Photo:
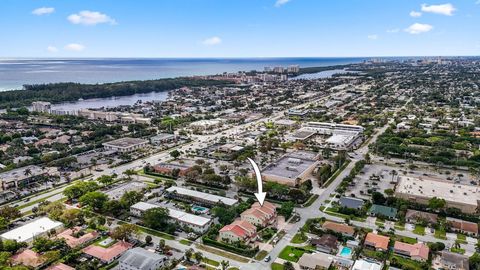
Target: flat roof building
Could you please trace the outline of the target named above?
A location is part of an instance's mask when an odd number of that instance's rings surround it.
[[[310,177],[313,171],[319,162],[316,158],[317,158],[317,154],[312,152],[302,151],[296,151],[283,156],[273,163],[270,164],[262,170],[262,176],[264,181],[276,182],[282,184],[292,186],[296,186]]]
[[[232,206],[236,204],[238,200],[206,193],[192,190],[175,186],[173,186],[165,190],[168,192],[168,196],[181,200],[188,202],[194,202],[200,204],[209,206],[213,206],[218,203],[222,203],[228,206]]]
[[[35,165],[31,165],[0,173],[1,189],[6,190],[12,188],[16,188],[21,185],[25,185],[32,182],[36,181],[38,178],[47,174],[47,172],[40,167]]]
[[[196,232],[202,233],[206,232],[212,223],[212,219],[187,213],[186,212],[170,208],[167,208],[171,220],[178,223],[183,226],[187,226],[188,227]],[[140,216],[146,211],[150,209],[157,208],[161,207],[161,206],[149,203],[144,202],[140,202],[131,206],[130,209],[131,214],[136,216]]]
[[[63,227],[63,223],[54,221],[47,217],[44,217],[9,231],[1,235],[0,234],[1,239],[10,240],[15,240],[18,242],[30,242],[36,237],[42,236],[53,229],[54,230],[58,230]]]
[[[165,255],[161,255],[147,250],[139,247],[136,247],[125,252],[119,259],[119,270],[156,270],[162,267],[168,259]]]
[[[395,196],[401,198],[423,204],[428,204],[429,200],[434,197],[440,198],[445,200],[448,207],[456,208],[465,213],[476,213],[478,209],[480,198],[480,191],[478,186],[473,186],[458,184],[450,182],[441,181],[401,176],[395,190]]]
[[[126,137],[115,140],[109,142],[103,143],[105,150],[114,150],[119,152],[124,153],[132,152],[145,147],[148,143],[149,142],[143,139]]]

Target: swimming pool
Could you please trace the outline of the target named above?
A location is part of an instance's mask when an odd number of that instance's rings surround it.
[[[339,255],[342,257],[349,258],[351,258],[352,254],[352,249],[348,247],[343,247]]]
[[[195,212],[202,213],[206,213],[210,210],[207,208],[203,207],[194,205],[193,207],[192,205],[192,211]]]

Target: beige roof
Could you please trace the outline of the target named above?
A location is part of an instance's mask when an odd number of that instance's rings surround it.
[[[333,259],[331,255],[323,253],[316,253],[314,254],[304,253],[300,259],[299,259],[298,263],[301,267],[305,267],[313,269],[315,269],[318,267],[325,268],[325,269],[329,268],[329,267],[333,261]]]

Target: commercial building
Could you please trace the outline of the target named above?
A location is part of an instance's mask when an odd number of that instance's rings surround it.
[[[290,153],[283,156],[273,163],[270,164],[262,170],[262,176],[264,181],[275,182],[291,186],[297,186],[311,177],[315,167],[320,163],[317,159],[318,154],[316,153],[304,151],[298,151]]]
[[[112,188],[104,192],[110,199],[115,200],[119,200],[125,193],[133,191],[140,192],[148,187],[148,186],[145,182],[135,181],[131,181],[119,185]]]
[[[33,112],[50,113],[51,108],[51,104],[50,102],[36,101],[37,102],[32,102],[32,110]]]
[[[207,130],[214,129],[222,125],[223,122],[221,120],[217,119],[211,119],[209,120],[201,120],[194,122],[189,125],[190,128],[196,131],[203,131]]]
[[[136,138],[124,137],[126,138],[122,138],[108,142],[104,143],[103,144],[105,150],[113,150],[122,153],[127,153],[135,151],[143,148],[148,145],[148,141],[142,139]]]
[[[16,188],[27,185],[34,182],[49,174],[39,166],[31,165],[25,167],[19,168],[1,173],[0,172],[1,190],[7,190],[11,188]]]
[[[125,252],[119,259],[118,270],[156,270],[161,268],[165,263],[168,259],[166,256],[158,254],[154,252],[149,251],[139,247],[136,247]]]
[[[177,136],[175,134],[165,133],[160,133],[150,138],[150,141],[152,145],[160,145],[165,143],[169,143],[177,140]]]
[[[422,204],[427,204],[431,198],[435,197],[446,200],[446,207],[456,208],[462,211],[462,212],[472,214],[477,212],[480,199],[480,191],[478,186],[472,186],[443,181],[431,180],[401,176],[395,190],[395,196],[401,198],[414,202]]]
[[[175,209],[167,208],[171,222],[178,222],[180,226],[185,226],[189,228],[198,233],[203,233],[207,231],[212,223],[211,219],[177,210]],[[130,209],[131,214],[138,217],[142,215],[147,210],[161,207],[158,205],[144,202],[140,202],[131,206]]]
[[[22,226],[9,231],[0,235],[0,238],[6,240],[15,240],[18,242],[31,242],[35,237],[39,237],[45,235],[49,232],[53,230],[57,231],[64,227],[61,222],[53,221],[47,217],[43,217],[31,222],[26,224]]]
[[[302,131],[309,131],[319,135],[326,135],[331,136],[325,140],[323,147],[331,148],[337,150],[349,150],[355,148],[358,143],[362,137],[364,130],[363,126],[342,124],[319,122],[307,122],[301,130]]]
[[[175,176],[173,177],[180,176],[185,176],[185,175],[192,167],[191,165],[178,163],[160,163],[153,166],[153,172],[168,176]],[[175,173],[176,170],[179,173]]]
[[[192,203],[196,203],[202,205],[209,206],[213,206],[219,203],[225,204],[227,206],[232,206],[236,204],[238,200],[206,193],[192,190],[175,186],[172,186],[165,191],[169,192],[165,195],[168,197],[173,198],[187,202]]]

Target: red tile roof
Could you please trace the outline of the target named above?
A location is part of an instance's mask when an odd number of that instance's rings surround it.
[[[83,249],[83,252],[93,257],[100,259],[101,261],[108,262],[115,258],[116,257],[122,254],[129,249],[133,247],[133,245],[127,242],[121,241],[120,241],[107,248],[101,247],[102,246],[91,245]]]
[[[387,250],[390,239],[389,237],[380,235],[373,233],[368,233],[365,239],[365,242],[373,246],[377,249],[380,249]]]
[[[394,250],[404,251],[404,252],[408,253],[412,257],[419,257],[425,260],[428,260],[429,252],[429,248],[425,245],[421,243],[411,244],[396,241],[394,245]]]

